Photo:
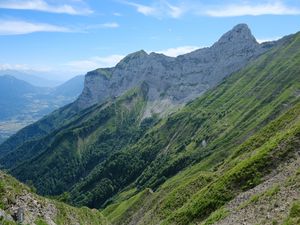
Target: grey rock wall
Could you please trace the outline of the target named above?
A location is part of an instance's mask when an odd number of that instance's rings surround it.
[[[174,58],[155,53],[148,54],[142,50],[128,55],[113,68],[98,69],[87,73],[85,80],[85,88],[75,104],[81,109],[83,109],[97,103],[101,103],[110,98],[120,96],[128,90],[139,85],[143,82],[147,83],[149,87],[148,95],[149,107],[154,106],[153,110],[157,112],[162,113],[170,108],[183,104],[199,96],[209,89],[217,85],[225,77],[241,69],[251,60],[257,57],[272,47],[273,43],[268,45],[265,44],[259,45],[246,24],[239,24],[220,38],[214,45],[209,48],[205,48]],[[147,110],[147,116],[151,116],[151,107]],[[159,104],[159,102],[168,102],[168,104]],[[157,110],[158,104],[161,108]],[[166,110],[162,107],[166,105]]]

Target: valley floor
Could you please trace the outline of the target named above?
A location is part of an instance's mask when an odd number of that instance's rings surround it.
[[[10,119],[12,120],[0,121],[0,143],[2,142],[14,134],[18,131],[27,126],[30,124],[34,123],[37,119],[36,120],[32,119],[24,120]]]

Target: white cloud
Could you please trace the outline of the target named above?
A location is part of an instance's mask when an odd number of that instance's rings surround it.
[[[120,25],[117,23],[114,22],[110,23],[105,23],[100,25],[101,27],[106,28],[118,28]]]
[[[32,33],[39,32],[87,32],[88,30],[99,29],[112,29],[117,28],[120,26],[119,24],[114,22],[108,23],[98,24],[92,25],[88,25],[85,27],[77,27],[79,28],[73,27],[72,28],[60,26],[44,23],[34,23],[26,21],[14,20],[0,20],[0,35],[19,35]]]
[[[171,5],[170,3],[166,2],[165,3],[167,7],[167,13],[173,18],[178,18],[182,16],[185,12],[185,8],[183,6],[179,6]]]
[[[96,29],[111,28],[117,28],[121,26],[118,23],[114,22],[107,22],[109,23],[97,24],[89,25],[83,28],[82,30],[91,30]]]
[[[114,55],[105,56],[101,57],[97,56],[82,60],[77,60],[68,62],[62,65],[57,65],[54,67],[39,66],[39,67],[26,64],[14,64],[0,63],[0,70],[7,70],[30,71],[35,71],[56,73],[71,74],[82,74],[87,72],[98,68],[113,67],[125,57],[125,55],[114,54]],[[201,47],[195,46],[181,46],[181,47],[165,49],[166,50],[155,51],[155,52],[164,54],[168,56],[174,57],[191,52],[200,48]],[[148,51],[151,52],[153,51]]]
[[[279,0],[275,0],[277,1],[269,1],[265,3],[254,4],[250,4],[249,2],[238,4],[233,4],[215,7],[212,7],[212,9],[209,9],[204,12],[205,15],[213,17],[228,17],[245,16],[249,16],[272,15],[299,15],[300,13],[300,8],[290,7],[286,5],[281,1]]]
[[[147,16],[151,15],[155,15],[157,14],[157,10],[156,8],[144,5],[132,2],[123,2],[125,3],[136,8],[137,12],[138,12]]]
[[[13,70],[27,72],[40,72],[52,74],[62,75],[62,73],[65,77],[69,77],[69,75],[80,74],[84,74],[92,70],[99,68],[113,67],[125,57],[124,55],[119,55],[115,54],[117,55],[113,55],[105,56],[101,57],[97,56],[82,60],[77,60],[68,62],[64,64],[58,65],[46,66],[40,65],[18,64],[0,63],[0,71],[5,70]]]
[[[112,67],[114,66],[122,60],[125,56],[126,55],[122,55],[117,54],[113,55],[105,56],[101,57],[97,56],[82,60],[77,60],[68,62],[63,65],[62,64],[61,70],[63,71],[67,71],[75,73],[85,73],[92,70],[99,68]],[[199,46],[181,46],[181,47],[165,49],[166,50],[154,51],[168,56],[174,57],[191,52],[200,48]],[[153,51],[148,51],[151,52]]]
[[[27,34],[37,32],[71,32],[71,30],[70,29],[65,27],[42,23],[34,23],[23,21],[1,21],[0,19],[0,35],[14,35]]]
[[[150,5],[146,5],[140,4],[133,2],[124,1],[125,4],[135,7],[137,11],[138,12],[146,16],[153,16],[158,18],[169,17],[174,18],[178,18],[182,16],[185,12],[186,10],[184,6],[185,5],[178,5],[172,4],[167,1],[156,1],[152,4]]]
[[[269,42],[278,40],[282,38],[283,37],[275,37],[271,38],[258,38],[257,41],[259,43]]]
[[[24,64],[10,64],[6,63],[4,64],[0,64],[0,68],[1,72],[3,70],[21,70],[21,71],[25,70],[29,70],[31,68],[28,65]]]
[[[273,0],[251,1],[238,0],[231,4],[225,3],[221,3],[217,5],[208,4],[204,4],[198,1],[194,0],[183,0],[176,4],[171,4],[170,1],[164,0],[157,0],[148,5],[140,4],[134,2],[122,1],[124,3],[131,6],[135,7],[138,12],[146,16],[151,16],[156,17],[160,19],[165,17],[178,18],[183,16],[188,13],[193,15],[215,17],[229,17],[246,16],[275,15],[300,15],[300,8],[295,7],[287,5],[283,0]]]
[[[45,72],[51,71],[51,68],[50,68],[46,66],[34,66],[26,64],[14,64],[4,63],[0,63],[0,71],[13,70],[20,71],[24,71],[24,72],[28,71]]]
[[[180,46],[182,47],[171,48],[163,50],[157,51],[155,52],[159,53],[169,56],[173,57],[177,57],[178,55],[182,55],[188,53],[189,53],[196,50],[202,48],[198,46]]]
[[[72,61],[65,64],[65,66],[69,67],[72,70],[78,72],[85,72],[99,68],[110,67],[115,66],[118,62],[124,58],[124,56],[122,55],[109,55],[111,56],[103,57],[97,57],[99,56],[88,58],[90,59],[82,60]]]
[[[32,10],[48,12],[53,13],[61,13],[73,15],[85,15],[93,13],[94,12],[90,9],[86,7],[82,7],[82,4],[80,4],[80,7],[76,7],[72,5],[69,4],[51,5],[46,2],[46,0],[3,0],[1,1],[0,2],[0,8],[10,9],[23,10]],[[78,1],[79,4],[82,1]]]
[[[115,16],[120,17],[123,15],[120,13],[116,12],[112,14]]]

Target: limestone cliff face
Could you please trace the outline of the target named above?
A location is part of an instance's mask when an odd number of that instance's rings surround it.
[[[251,60],[259,56],[273,46],[273,44],[267,44],[260,45],[253,36],[248,26],[244,24],[241,24],[236,26],[230,31],[223,35],[212,47],[200,49],[190,53],[173,58],[160,54],[153,53],[149,54],[142,50],[131,54],[126,57],[113,68],[98,69],[94,71],[87,73],[85,80],[85,86],[84,90],[76,103],[79,108],[83,109],[111,98],[121,95],[128,90],[139,85],[143,82],[147,83],[149,87],[148,95],[149,105],[148,116],[151,115],[151,111],[157,113],[162,113],[168,108],[185,103],[199,96],[206,91],[220,82],[225,77],[239,70],[243,67]]]

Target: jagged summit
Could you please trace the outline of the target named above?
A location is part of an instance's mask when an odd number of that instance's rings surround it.
[[[252,33],[247,24],[238,24],[229,31],[222,36],[216,44],[232,43],[247,42],[253,44],[258,44],[255,38],[252,34]]]
[[[149,56],[144,50],[139,50],[139,51],[132,53],[128,55],[118,63],[116,67],[121,66],[124,64],[127,64],[133,62],[139,61]]]
[[[251,32],[251,31],[248,25],[244,23],[240,23],[242,24],[238,24],[232,28],[232,31],[236,31],[245,30]]]
[[[139,50],[139,51],[134,52],[125,57],[126,58],[137,58],[144,57],[148,56],[148,53],[147,52],[143,50]]]

